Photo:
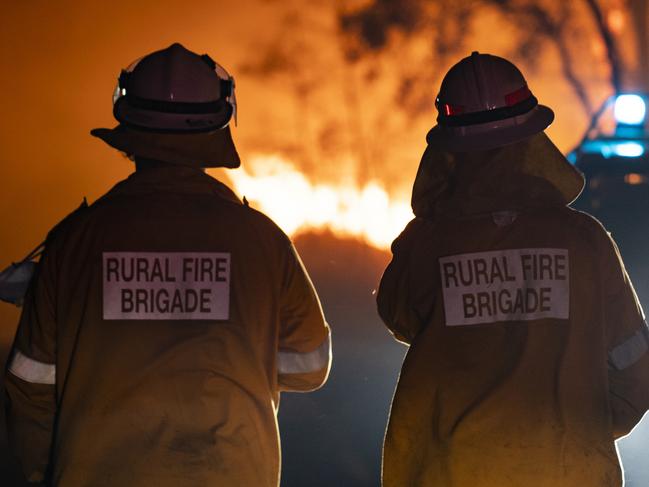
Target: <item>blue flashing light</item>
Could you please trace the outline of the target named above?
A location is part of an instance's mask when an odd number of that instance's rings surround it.
[[[633,94],[623,94],[625,95],[620,95],[616,98],[614,108],[614,115],[615,119],[619,124],[630,125],[641,125],[645,122],[646,110],[646,105],[644,100],[641,96]]]
[[[645,149],[643,145],[639,143],[635,142],[625,142],[621,143],[615,144],[612,148],[613,153],[618,156],[623,157],[640,157],[645,154]]]
[[[616,157],[635,158],[643,156],[646,151],[644,143],[633,141],[619,141],[603,140],[593,140],[585,142],[581,147],[581,151],[585,153],[600,154],[605,158]]]

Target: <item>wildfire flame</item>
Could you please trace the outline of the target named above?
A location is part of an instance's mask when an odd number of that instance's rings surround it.
[[[338,185],[311,182],[305,175],[284,159],[278,156],[259,155],[247,160],[246,167],[228,173],[237,194],[247,197],[253,206],[271,217],[287,234],[292,235],[306,230],[329,229],[339,235],[359,238],[376,247],[386,249],[413,216],[407,199],[393,200],[379,182],[370,182],[361,187],[352,181]]]

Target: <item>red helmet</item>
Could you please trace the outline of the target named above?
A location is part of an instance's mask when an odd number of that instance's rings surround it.
[[[521,72],[510,62],[500,57],[474,52],[470,56],[463,59],[452,67],[443,79],[436,104],[439,114],[437,120],[438,124],[426,135],[428,144],[450,152],[465,152],[491,149],[516,142],[542,131],[552,123],[555,115],[550,108],[540,105],[530,90]]]
[[[234,79],[219,65],[206,54],[201,56],[188,50],[179,43],[175,43],[168,48],[154,52],[135,61],[120,74],[113,98],[113,112],[115,117],[121,124],[138,129],[160,132],[181,133],[210,132],[226,127],[236,110],[236,101],[234,93]]]

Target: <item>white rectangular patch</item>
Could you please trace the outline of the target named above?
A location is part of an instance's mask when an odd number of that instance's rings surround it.
[[[231,253],[181,252],[103,252],[103,319],[108,320],[227,320],[229,317]]]
[[[441,283],[443,291],[444,307],[447,326],[469,325],[507,321],[525,321],[546,318],[569,319],[569,255],[566,249],[535,248],[537,249],[518,249],[464,254],[439,258]]]

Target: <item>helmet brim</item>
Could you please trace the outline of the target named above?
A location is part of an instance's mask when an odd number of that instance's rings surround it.
[[[236,168],[240,166],[240,159],[233,141],[229,126],[209,133],[183,134],[159,133],[134,129],[121,124],[112,129],[100,128],[91,130],[91,135],[99,138],[112,147],[127,154],[176,164],[197,167],[213,167]]]
[[[543,131],[554,121],[554,113],[549,107],[542,105],[537,105],[529,115],[521,123],[505,125],[501,127],[493,128],[493,122],[482,124],[486,127],[469,126],[464,134],[456,127],[446,127],[438,124],[429,131],[426,138],[428,145],[438,149],[450,152],[469,152],[487,150],[511,144]]]

